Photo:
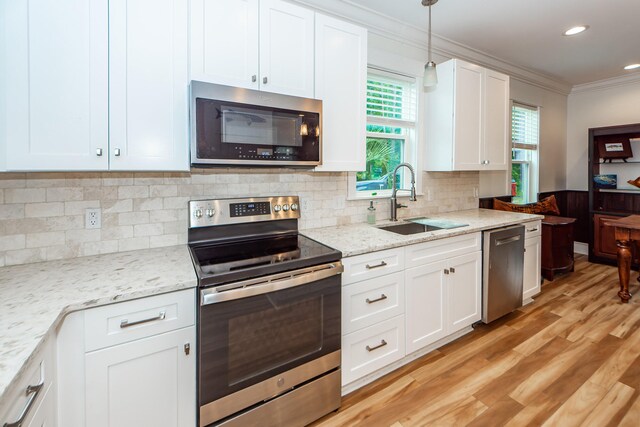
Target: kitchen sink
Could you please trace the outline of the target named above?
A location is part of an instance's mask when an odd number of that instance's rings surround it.
[[[424,217],[420,217],[418,218],[406,219],[406,221],[413,223],[434,227],[437,227],[434,229],[448,229],[457,228],[467,226],[469,224],[461,223],[445,219],[435,219]]]
[[[389,231],[395,233],[404,235],[408,235],[426,232],[438,230],[444,228],[436,226],[411,222],[404,222],[406,223],[396,224],[382,227],[378,227],[382,230]]]

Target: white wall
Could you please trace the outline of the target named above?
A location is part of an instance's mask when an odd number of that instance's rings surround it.
[[[640,77],[631,78],[613,79],[575,87],[568,98],[567,137],[567,157],[566,161],[567,177],[567,189],[576,190],[588,190],[588,129],[598,127],[636,123],[640,123]]]

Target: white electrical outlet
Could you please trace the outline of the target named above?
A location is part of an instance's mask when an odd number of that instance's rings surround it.
[[[475,198],[479,197],[479,189],[478,187],[474,187],[473,192]]]
[[[433,201],[433,193],[431,189],[428,189],[427,192],[427,201]]]
[[[101,208],[89,208],[85,210],[85,229],[101,229]]]

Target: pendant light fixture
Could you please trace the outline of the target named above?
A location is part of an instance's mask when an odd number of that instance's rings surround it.
[[[436,64],[432,60],[432,54],[431,31],[431,6],[439,1],[437,0],[422,0],[422,5],[427,6],[429,10],[428,33],[428,62],[426,63],[424,68],[423,85],[426,88],[428,88],[436,86],[438,81],[437,79]]]

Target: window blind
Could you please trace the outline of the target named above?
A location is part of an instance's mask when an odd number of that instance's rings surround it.
[[[369,122],[385,123],[402,125],[406,125],[408,121],[415,124],[416,118],[417,94],[415,79],[411,79],[403,76],[391,77],[390,73],[386,73],[376,70],[369,70],[367,81],[367,95],[366,112]]]
[[[538,143],[539,133],[539,112],[538,108],[528,106],[520,104],[513,103],[512,110],[512,143],[514,147],[535,149]]]

